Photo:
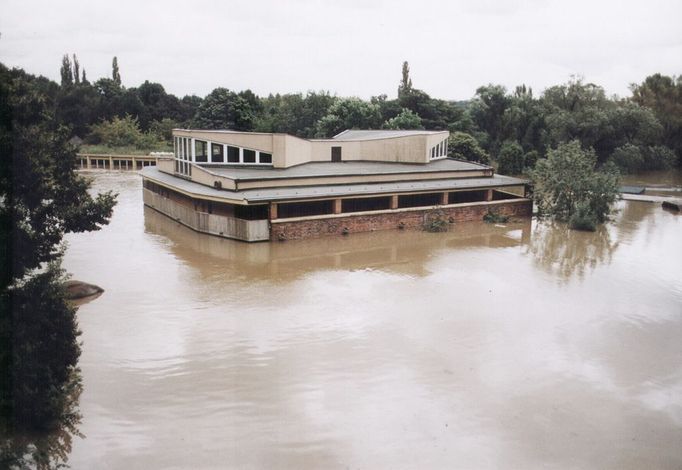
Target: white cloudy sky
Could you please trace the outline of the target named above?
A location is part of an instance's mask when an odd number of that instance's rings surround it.
[[[258,94],[326,89],[341,96],[396,95],[402,61],[409,60],[414,86],[438,98],[469,99],[480,85],[497,82],[510,88],[525,82],[537,91],[566,81],[574,73],[605,87],[608,94],[629,95],[628,85],[656,72],[671,75],[682,74],[682,1],[641,0],[635,1],[536,0],[370,1],[354,0],[332,1],[310,0],[190,1],[0,0],[0,62],[58,80],[62,54],[76,53],[90,80],[111,75],[111,57],[118,56],[124,86],[137,86],[146,79],[162,83],[171,93],[205,95],[218,85],[237,90],[249,88]]]

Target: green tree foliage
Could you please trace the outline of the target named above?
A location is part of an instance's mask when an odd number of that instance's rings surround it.
[[[423,129],[421,117],[410,110],[403,108],[399,114],[392,118],[384,122],[382,127],[385,129]]]
[[[490,160],[489,156],[480,146],[474,137],[468,134],[461,132],[455,132],[450,135],[448,145],[448,156],[453,158],[478,162],[485,164],[488,164]]]
[[[120,87],[122,83],[118,63],[117,57],[115,56],[114,55],[112,62],[112,79],[115,84]]]
[[[678,163],[682,163],[682,76],[672,77],[657,74],[647,77],[642,84],[633,84],[631,87],[633,95],[632,100],[641,106],[651,109],[662,126],[662,144],[673,150],[676,154]]]
[[[61,82],[61,87],[67,87],[73,85],[73,74],[71,62],[68,54],[65,54],[62,59],[62,65],[60,70]]]
[[[347,129],[376,129],[380,127],[380,113],[378,105],[364,101],[359,98],[344,98],[336,100],[330,107],[328,113],[317,122],[317,136],[322,137],[331,137]]]
[[[248,131],[253,130],[260,104],[258,98],[249,90],[237,93],[231,91],[225,88],[216,88],[203,100],[196,113],[193,120],[193,125],[198,128],[213,129],[230,129],[242,131]]]
[[[503,86],[490,84],[477,89],[476,94],[469,108],[469,112],[476,126],[484,133],[485,137],[482,141],[481,145],[489,154],[496,155],[502,143],[506,138],[504,120],[505,113],[509,106],[511,101]]]
[[[660,170],[668,170],[674,167],[677,162],[677,157],[673,151],[667,147],[663,146],[645,146],[641,145],[625,144],[614,151],[609,160],[619,168],[622,173],[633,173],[645,171]]]
[[[523,148],[517,142],[507,141],[501,147],[498,157],[498,172],[503,174],[512,175],[518,175],[522,173],[525,167],[525,162]]]
[[[503,124],[504,130],[503,134],[506,139],[513,140],[521,144],[525,151],[529,151],[544,152],[547,141],[547,129],[542,104],[533,97],[533,92],[531,88],[521,85],[516,88],[513,94],[510,98],[509,105],[505,110],[503,118]]]
[[[524,159],[525,170],[531,170],[535,167],[536,163],[540,157],[539,151],[535,150],[531,150],[525,154]]]
[[[583,228],[589,224],[586,219],[595,225],[606,221],[618,196],[619,180],[618,170],[612,165],[607,165],[596,171],[597,155],[592,149],[584,150],[578,141],[560,144],[556,149],[549,150],[547,159],[539,160],[531,174],[534,186],[534,198],[541,214],[560,221],[570,222],[573,228]]]
[[[69,133],[55,120],[55,104],[44,81],[0,64],[0,267],[0,373],[4,380],[0,381],[0,449],[3,453],[3,466],[24,464],[28,457],[38,467],[45,467],[50,458],[44,452],[52,450],[64,458],[68,438],[41,438],[46,432],[72,429],[78,421],[77,401],[81,386],[76,362],[80,352],[76,338],[78,334],[74,309],[65,301],[62,286],[63,274],[59,267],[63,251],[62,240],[65,233],[96,230],[109,221],[116,198],[111,192],[91,197],[88,182],[75,173],[76,159],[75,151],[68,143]],[[39,436],[29,443],[16,436]]]
[[[402,67],[402,76],[401,81],[398,88],[398,97],[399,99],[412,92],[412,81],[409,75],[409,65],[407,61],[404,61]]]
[[[89,139],[89,143],[100,144],[111,147],[137,147],[143,140],[144,136],[139,126],[138,119],[128,115],[122,118],[115,117],[110,121],[106,121],[93,125]]]
[[[254,129],[263,132],[280,132],[307,138],[315,136],[317,122],[328,113],[330,107],[336,99],[327,92],[308,92],[305,96],[301,94],[270,95],[263,99],[263,111],[258,118]]]

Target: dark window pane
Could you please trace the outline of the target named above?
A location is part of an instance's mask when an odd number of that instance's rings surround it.
[[[211,150],[212,148],[211,157],[211,162],[216,163],[221,163],[224,161],[223,154],[223,145],[221,144],[211,144]]]
[[[375,198],[368,198],[346,199],[342,200],[342,213],[382,210],[390,209],[390,205],[391,197],[377,197]]]
[[[439,193],[429,193],[427,194],[416,194],[399,196],[399,208],[404,208],[426,206],[431,206],[440,204],[442,200],[442,195]]]
[[[465,191],[453,192],[449,193],[448,198],[448,203],[451,204],[462,203],[486,201],[487,191],[485,190],[476,190],[474,191]]]
[[[239,148],[230,146],[228,146],[227,149],[227,161],[230,163],[239,163]]]
[[[254,150],[243,149],[243,155],[244,163],[255,163],[256,161],[256,154]]]
[[[260,163],[272,163],[272,155],[268,153],[266,153],[260,152]]]
[[[252,206],[236,205],[234,208],[234,216],[241,219],[252,220],[262,220],[268,218],[268,205],[260,205]]]
[[[199,140],[195,140],[195,162],[207,162],[208,158],[207,153],[207,142]]]
[[[323,201],[302,202],[296,203],[286,203],[278,204],[278,218],[284,218],[297,217],[318,215],[329,214],[333,213],[333,200],[325,200]]]

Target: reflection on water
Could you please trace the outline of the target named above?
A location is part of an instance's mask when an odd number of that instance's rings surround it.
[[[142,206],[140,182],[134,174],[102,174],[95,182],[98,189],[117,188],[121,193],[112,224],[99,233],[73,235],[64,265],[78,278],[104,287],[104,295],[78,310],[84,343],[81,363],[85,388],[81,401],[85,439],[75,441],[70,461],[75,468],[582,468],[626,469],[682,467],[682,371],[678,365],[682,352],[682,219],[651,204],[623,203],[612,224],[596,234],[568,232],[561,225],[525,223],[505,225],[455,224],[449,233],[394,231],[279,243],[246,244],[195,233]]]
[[[481,222],[456,225],[449,232],[442,234],[432,234],[414,231],[386,231],[358,234],[351,237],[340,237],[269,243],[256,243],[248,244],[206,235],[193,231],[152,209],[144,207],[145,230],[149,233],[165,236],[171,243],[170,250],[207,276],[219,274],[227,278],[244,277],[265,279],[292,280],[316,270],[329,270],[380,269],[403,274],[422,275],[426,273],[423,263],[435,250],[478,248],[482,247],[497,248],[512,247],[527,243],[530,237],[531,224],[530,219],[513,224],[493,225]]]
[[[535,258],[538,264],[552,275],[561,280],[566,280],[575,275],[582,279],[587,269],[593,269],[599,265],[610,263],[613,253],[618,245],[611,240],[611,236],[607,227],[601,226],[593,233],[573,230],[569,230],[566,224],[546,221],[536,224],[533,234],[533,241],[529,246],[529,251]]]

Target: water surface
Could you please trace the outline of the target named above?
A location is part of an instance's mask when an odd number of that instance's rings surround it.
[[[682,463],[682,218],[651,203],[621,202],[614,222],[594,234],[569,231],[562,226],[525,222],[493,226],[481,223],[458,224],[445,234],[394,231],[281,243],[244,244],[196,233],[142,206],[140,176],[132,173],[98,173],[94,188],[119,190],[119,202],[110,225],[99,232],[70,236],[65,266],[76,278],[104,286],[106,293],[78,310],[83,342],[82,439],[76,438],[69,463],[76,469],[231,468],[520,468],[680,469]]]

